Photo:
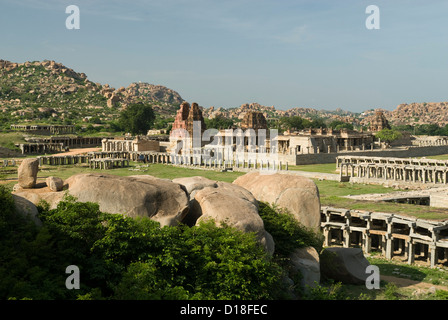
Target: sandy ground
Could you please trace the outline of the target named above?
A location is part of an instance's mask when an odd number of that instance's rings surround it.
[[[61,156],[72,155],[76,155],[90,152],[94,152],[101,151],[101,148],[79,148],[75,149],[72,149],[68,152],[53,154],[53,156]]]

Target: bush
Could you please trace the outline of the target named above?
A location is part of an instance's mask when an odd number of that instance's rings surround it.
[[[276,254],[286,257],[295,249],[300,247],[313,246],[319,253],[322,249],[323,243],[323,239],[322,235],[301,225],[290,213],[285,210],[274,207],[274,208],[263,202],[259,202],[259,213],[264,223],[265,230],[272,235],[275,245]]]
[[[193,227],[182,226],[161,228],[157,222],[146,218],[131,218],[116,214],[101,213],[97,204],[76,202],[74,198],[68,196],[53,211],[46,205],[38,206],[43,226],[39,229],[23,221],[15,222],[10,218],[2,220],[9,231],[1,234],[7,237],[0,244],[0,298],[63,299],[254,299],[273,299],[281,289],[280,281],[282,270],[256,241],[254,234],[241,232],[224,225],[218,228],[212,221]],[[81,287],[78,291],[65,289],[65,268],[69,265],[77,265],[80,269]],[[6,192],[1,192],[2,204],[6,209],[1,212],[10,212],[13,204]]]

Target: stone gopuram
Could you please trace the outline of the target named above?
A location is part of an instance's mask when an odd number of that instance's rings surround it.
[[[201,126],[201,137],[206,128],[206,127],[202,113],[202,111],[196,102],[191,105],[187,102],[183,102],[177,112],[170,134],[170,145],[169,149],[174,150],[175,148],[179,148],[179,145],[183,140],[188,142],[189,145],[184,147],[192,147],[193,129],[195,121],[199,121]],[[188,132],[188,137],[186,136],[186,132]],[[179,149],[183,149],[183,145]]]
[[[384,129],[391,129],[390,125],[383,112],[381,111],[376,111],[375,113],[375,117],[372,121],[370,125],[369,130],[372,132],[376,132],[380,131]]]
[[[267,122],[265,117],[262,112],[254,111],[250,112],[247,112],[242,120],[241,125],[241,129],[245,130],[248,129],[252,129],[256,130],[263,129],[267,130]]]

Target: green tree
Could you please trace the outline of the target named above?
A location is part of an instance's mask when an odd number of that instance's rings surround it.
[[[313,128],[326,128],[327,126],[324,119],[320,118],[315,118],[317,119],[314,119],[311,123],[310,127]]]
[[[299,116],[292,116],[290,117],[284,117],[280,118],[279,122],[281,127],[284,129],[293,130],[299,130],[304,129],[309,122],[308,120],[304,119]]]
[[[328,126],[329,128],[333,128],[334,129],[339,130],[343,128],[347,128],[348,129],[353,130],[353,124],[344,122],[339,120],[333,120]]]
[[[375,136],[385,142],[390,143],[401,138],[402,136],[401,132],[400,132],[396,130],[390,129],[385,128],[387,129],[382,129],[381,131],[377,132]]]
[[[149,129],[153,126],[155,118],[155,114],[151,105],[148,104],[138,103],[127,105],[127,108],[120,113],[120,116],[118,121],[121,127],[124,131],[129,132],[134,135],[141,134],[146,134]]]
[[[206,127],[212,129],[219,129],[217,130],[224,129],[229,129],[233,127],[234,123],[233,119],[227,118],[221,115],[217,116],[212,119],[204,119],[205,121]]]

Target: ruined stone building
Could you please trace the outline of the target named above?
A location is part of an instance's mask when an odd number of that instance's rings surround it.
[[[253,129],[257,131],[257,130],[262,129],[267,129],[267,122],[262,112],[254,111],[250,111],[252,112],[247,112],[242,120],[241,125],[241,129],[245,130],[248,129]]]
[[[391,128],[388,121],[384,115],[385,114],[381,111],[377,111],[376,110],[374,119],[371,122],[369,127],[369,131],[373,132],[377,132],[382,130],[385,129],[391,129]]]
[[[115,152],[126,151],[130,152],[147,151],[160,152],[160,142],[156,140],[153,140],[137,136],[135,139],[131,140],[123,139],[125,140],[107,139],[107,138],[102,140],[102,152]]]
[[[169,149],[172,150],[179,146],[180,143],[188,143],[188,147],[191,148],[192,146],[193,130],[194,122],[199,120],[201,128],[201,137],[206,128],[202,112],[197,103],[192,103],[191,108],[189,103],[184,101],[177,112],[170,134],[170,145]],[[183,147],[176,151],[179,153]],[[185,136],[188,131],[188,140],[186,136]]]
[[[366,150],[373,149],[374,137],[372,133],[346,129],[346,128],[338,130],[328,128],[321,128],[317,129],[309,128],[298,132],[291,132],[287,131],[278,137],[278,145],[279,153],[293,155],[324,153],[329,153],[345,151]]]

